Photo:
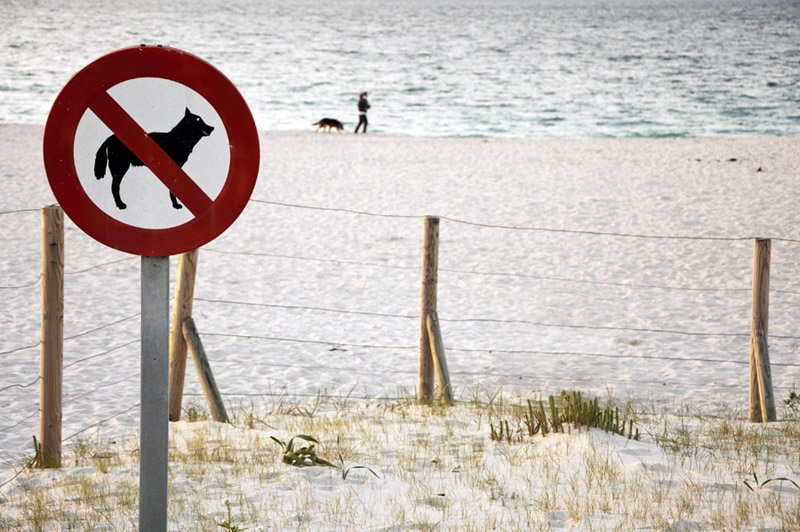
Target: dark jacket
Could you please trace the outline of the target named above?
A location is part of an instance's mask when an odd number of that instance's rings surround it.
[[[367,98],[363,97],[361,99],[360,97],[358,104],[358,108],[359,112],[363,112],[365,113],[370,107]]]

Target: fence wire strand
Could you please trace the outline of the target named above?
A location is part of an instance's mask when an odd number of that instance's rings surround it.
[[[487,223],[440,215],[439,219],[454,224],[501,231],[550,233],[608,238],[637,239],[659,241],[729,242],[752,241],[753,237],[665,235]],[[442,273],[491,277],[505,277],[598,286],[681,292],[714,293],[749,293],[751,288],[686,286],[657,283],[651,284],[612,280],[595,280],[514,272],[484,271],[462,268],[439,268]],[[445,350],[457,353],[489,353],[500,356],[521,354],[534,356],[585,357],[622,360],[637,360],[741,366],[749,364],[749,360],[727,360],[716,357],[686,357],[663,355],[608,353],[588,351],[478,348],[447,345]],[[715,333],[664,328],[645,328],[584,324],[569,324],[530,320],[477,317],[442,317],[440,321],[450,323],[520,324],[536,327],[596,331],[612,331],[648,334],[665,334],[698,337],[747,338],[749,333]],[[417,314],[389,313],[311,305],[289,305],[198,296],[193,301],[207,304],[294,311],[298,310],[389,319],[418,320]],[[415,352],[420,345],[388,345],[377,343],[358,343],[254,334],[206,331],[203,336],[262,342],[280,342],[324,346],[332,350],[346,348],[370,350],[392,350],[400,352]],[[262,251],[235,251],[211,247],[202,250],[219,255],[258,257],[317,262],[343,266],[365,267],[420,272],[420,267],[323,257],[273,253]],[[422,215],[391,214],[344,208],[305,205],[250,198],[251,203],[276,207],[399,220],[421,220],[427,217]],[[62,368],[72,368],[93,360],[102,359],[139,342],[134,339],[72,361]],[[68,336],[63,340],[76,340],[141,317],[139,312]],[[486,371],[474,372],[461,370],[450,373],[478,382],[484,378],[520,378],[519,374]],[[130,412],[141,405],[137,403],[94,422],[64,438],[69,441],[92,429]],[[120,385],[138,376],[138,372],[115,381],[99,385],[69,399],[66,403],[78,403],[100,390]],[[106,267],[134,260],[136,257],[123,257],[67,272],[66,276],[75,276]],[[30,388],[41,381],[38,377],[29,383],[12,383],[0,389],[1,394]],[[0,357],[41,347],[39,342],[0,351]],[[342,372],[364,371],[369,372],[374,370],[333,365],[314,369]],[[41,283],[41,274],[36,279],[25,284],[0,286],[0,290],[21,290]],[[11,425],[0,428],[0,432],[7,432],[38,416],[38,410]],[[267,393],[239,393],[234,391],[223,394],[228,399],[239,397],[265,397]],[[0,216],[23,213],[39,213],[41,209],[0,210]],[[563,382],[587,383],[591,378],[578,379],[559,375],[550,377]],[[800,295],[799,291],[781,288],[770,290],[773,294]],[[771,334],[770,339],[797,341],[799,336]],[[800,239],[773,236],[772,240],[791,244],[800,243]],[[800,364],[788,362],[772,362],[775,367],[798,368]],[[256,364],[276,367],[293,365],[258,360]],[[415,375],[415,370],[389,370],[390,374]],[[673,377],[647,381],[656,384],[677,379]],[[624,378],[615,380],[620,383],[627,382]],[[718,387],[729,386],[724,384],[714,384]],[[304,397],[303,393],[292,396]]]

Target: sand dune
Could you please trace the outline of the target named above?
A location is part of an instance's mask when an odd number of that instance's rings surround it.
[[[800,212],[797,208],[800,138],[538,140],[534,139],[466,139],[262,132],[259,182],[245,212],[227,232],[200,251],[194,314],[223,395],[233,404],[280,390],[299,396],[321,392],[376,396],[413,393],[416,381],[422,216],[441,216],[438,309],[456,396],[478,388],[531,397],[572,389],[666,403],[746,407],[747,395],[753,238],[773,238],[769,342],[776,396],[781,400],[800,379],[798,313],[800,265]],[[64,437],[91,431],[125,432],[138,425],[139,260],[94,242],[68,221],[66,231]],[[2,469],[8,474],[37,432],[40,235],[39,208],[54,201],[41,164],[41,127],[0,124],[0,243],[0,403],[4,415],[0,433]],[[188,397],[201,394],[192,374],[186,382]]]

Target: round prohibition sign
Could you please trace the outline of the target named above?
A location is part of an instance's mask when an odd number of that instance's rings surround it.
[[[260,153],[257,129],[247,104],[233,84],[216,67],[193,55],[175,48],[156,46],[137,46],[116,51],[99,58],[75,74],[59,93],[48,116],[44,131],[43,152],[45,170],[52,190],[60,205],[77,226],[94,239],[110,247],[136,255],[157,257],[178,254],[200,247],[222,234],[240,215],[252,194],[258,174]],[[167,80],[191,90],[207,101],[221,120],[228,138],[229,162],[226,176],[218,194],[212,198],[164,150],[108,91],[123,83],[148,78]],[[191,214],[191,220],[169,227],[147,228],[122,222],[102,208],[92,199],[82,185],[76,163],[76,132],[82,119],[88,113],[94,114],[133,155],[135,165],[142,162]],[[158,94],[146,94],[143,98],[158,98]]]

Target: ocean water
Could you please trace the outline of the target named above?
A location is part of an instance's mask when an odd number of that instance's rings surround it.
[[[56,95],[73,73],[107,52],[140,43],[169,45],[203,57],[227,75],[245,97],[261,130],[311,131],[311,124],[323,116],[334,117],[355,128],[357,93],[368,90],[372,107],[369,114],[371,133],[431,136],[550,137],[767,136],[800,134],[800,0],[402,0],[226,0],[121,1],[117,0],[0,0],[0,122],[43,124]]]

